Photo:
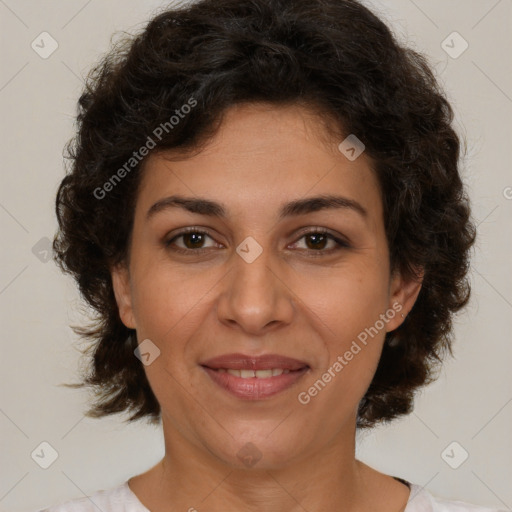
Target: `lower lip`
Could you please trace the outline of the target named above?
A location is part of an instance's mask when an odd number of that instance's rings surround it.
[[[226,372],[221,373],[208,367],[202,367],[216,384],[236,397],[248,400],[261,400],[275,395],[287,389],[296,383],[308,371],[308,367],[295,371],[290,371],[289,373],[267,378],[243,378],[232,375]]]

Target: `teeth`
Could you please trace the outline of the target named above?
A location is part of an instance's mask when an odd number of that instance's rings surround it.
[[[273,376],[272,369],[269,369],[265,370],[259,370],[254,372],[256,377],[259,378],[269,378]]]
[[[237,369],[224,369],[220,368],[222,369],[217,369],[218,372],[223,373],[227,373],[234,376],[242,378],[269,378],[274,376],[278,376],[282,374],[286,374],[291,371],[288,369],[281,369],[281,368],[262,370],[256,370],[256,371],[249,369],[235,370]]]

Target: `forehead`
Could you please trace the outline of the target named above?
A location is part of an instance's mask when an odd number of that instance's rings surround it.
[[[350,160],[337,148],[343,138],[315,113],[298,106],[279,107],[257,104],[243,104],[229,109],[225,114],[223,121],[215,135],[198,152],[185,154],[172,150],[150,155],[144,165],[138,203],[146,210],[155,202],[167,195],[207,196],[226,204],[231,204],[238,212],[242,209],[267,209],[280,206],[285,198],[299,198],[307,195],[340,194],[365,204],[377,214],[381,214],[380,190],[369,159],[364,153],[354,160]]]

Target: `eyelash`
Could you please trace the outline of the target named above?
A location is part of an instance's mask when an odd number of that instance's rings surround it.
[[[325,249],[314,250],[312,249],[307,249],[301,250],[310,254],[314,257],[320,257],[325,255],[329,255],[340,250],[350,248],[350,245],[345,241],[336,237],[324,228],[317,227],[306,232],[302,232],[301,235],[294,244],[303,238],[309,235],[323,235],[337,244],[335,248],[325,250]],[[192,233],[195,234],[206,235],[213,240],[213,237],[207,232],[197,228],[191,227],[183,230],[168,240],[164,242],[165,247],[175,252],[183,254],[188,254],[192,253],[201,254],[207,252],[212,248],[185,249],[178,247],[172,247],[172,243],[184,235]]]

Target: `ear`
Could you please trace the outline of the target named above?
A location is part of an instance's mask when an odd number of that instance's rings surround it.
[[[132,329],[137,329],[133,312],[131,292],[129,270],[126,265],[121,264],[110,269],[111,270],[112,283],[120,317],[125,326]]]
[[[416,276],[406,279],[398,271],[393,273],[390,284],[390,296],[388,308],[397,312],[395,316],[387,322],[386,332],[391,332],[401,325],[414,305],[421,289],[424,275],[424,270],[421,268],[415,270]]]

